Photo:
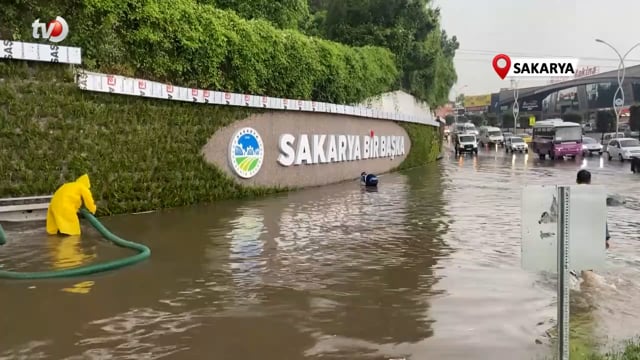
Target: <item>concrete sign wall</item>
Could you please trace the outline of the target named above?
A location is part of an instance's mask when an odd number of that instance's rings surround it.
[[[280,111],[253,115],[246,119],[234,123],[217,131],[204,147],[202,153],[206,161],[222,169],[243,185],[288,186],[294,187],[324,185],[350,179],[358,178],[362,170],[371,173],[381,173],[389,171],[398,166],[410,151],[411,143],[408,135],[404,129],[395,122],[375,119],[366,119],[343,115],[310,113],[295,113]]]
[[[376,110],[381,112],[390,113],[401,113],[409,115],[422,120],[419,122],[428,125],[438,126],[436,121],[433,117],[432,111],[429,105],[425,102],[419,100],[412,96],[412,95],[401,90],[384,93],[366,100],[362,103],[357,105]]]

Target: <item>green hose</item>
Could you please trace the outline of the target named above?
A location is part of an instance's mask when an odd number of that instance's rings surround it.
[[[0,226],[0,245],[4,245],[6,242],[6,235],[1,225]]]
[[[33,279],[62,278],[86,275],[120,268],[140,262],[150,257],[151,251],[147,246],[125,240],[112,233],[102,224],[86,209],[82,208],[79,213],[89,221],[92,226],[104,237],[119,246],[137,250],[139,254],[125,258],[102,263],[93,264],[67,269],[37,272],[26,272],[0,271],[0,278],[19,279]],[[5,243],[6,235],[0,226],[0,245]]]

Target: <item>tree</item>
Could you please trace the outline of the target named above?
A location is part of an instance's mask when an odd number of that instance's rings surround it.
[[[514,118],[513,114],[509,113],[505,113],[503,114],[502,115],[502,124],[503,128],[513,128],[514,126]]]
[[[459,93],[455,99],[455,104],[458,105],[464,106],[464,102],[465,96],[462,92],[460,95]]]
[[[484,124],[484,120],[482,116],[478,115],[469,115],[469,120],[476,126],[481,126]]]
[[[314,26],[323,27],[317,32],[327,39],[354,46],[374,45],[388,48],[395,54],[397,66],[401,73],[398,80],[398,86],[434,107],[447,102],[450,90],[458,78],[452,62],[459,44],[455,36],[450,36],[440,27],[440,10],[429,6],[430,0],[339,0],[331,1],[311,0],[311,8],[314,12]],[[321,21],[315,14],[324,11],[326,15]]]
[[[564,113],[561,117],[563,121],[569,122],[573,122],[577,123],[582,124],[583,118],[581,114],[577,112],[571,111],[569,111]]]
[[[519,115],[518,123],[518,127],[522,129],[526,129],[531,127],[529,121],[530,115],[526,114],[522,114],[524,115]]]
[[[604,138],[604,133],[613,131],[615,120],[615,114],[610,110],[601,110],[596,113],[596,130],[601,133]]]
[[[488,125],[491,126],[496,127],[500,127],[501,125],[499,123],[497,115],[496,115],[492,113],[488,113],[490,114],[485,114],[485,118]]]
[[[447,125],[452,125],[455,121],[455,117],[452,115],[447,115],[446,114],[445,119]]]
[[[241,16],[248,19],[263,19],[267,20],[279,28],[292,29],[297,29],[310,22],[309,3],[305,0],[199,0],[200,3],[209,4],[221,9],[228,10],[233,10]]]

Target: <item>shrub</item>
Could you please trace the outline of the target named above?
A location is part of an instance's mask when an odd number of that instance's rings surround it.
[[[263,20],[246,20],[233,13],[191,0],[66,0],[53,2],[36,1],[9,5],[0,16],[0,33],[16,38],[30,39],[32,19],[63,14],[70,26],[70,35],[63,45],[78,46],[83,49],[83,63],[88,69],[207,89],[340,103],[354,103],[393,89],[398,76],[394,57],[389,50],[377,47],[350,47],[337,43],[305,36],[294,30],[280,30]],[[7,17],[20,14],[19,19]]]
[[[403,123],[399,124],[406,130],[411,141],[411,146],[410,151],[404,161],[399,165],[398,170],[413,168],[435,161],[441,152],[443,138],[443,134],[438,127],[428,126],[415,123]]]

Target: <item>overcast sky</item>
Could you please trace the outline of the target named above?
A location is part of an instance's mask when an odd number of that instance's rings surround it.
[[[433,0],[433,4],[441,8],[443,28],[451,35],[457,35],[460,46],[455,58],[458,81],[451,94],[452,100],[455,91],[469,95],[478,95],[496,92],[502,87],[511,87],[508,79],[502,80],[495,74],[491,62],[498,51],[515,56],[559,56],[576,57],[580,59],[579,66],[600,66],[600,72],[616,70],[618,61],[614,51],[603,44],[595,42],[594,38],[600,38],[610,43],[623,55],[634,45],[640,41],[640,34],[635,29],[640,8],[640,1],[623,0]],[[627,56],[626,66],[640,64],[640,45]],[[549,83],[534,82],[521,80],[519,88]]]

